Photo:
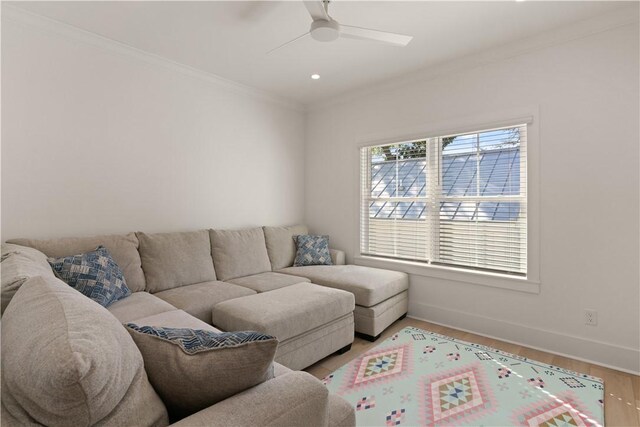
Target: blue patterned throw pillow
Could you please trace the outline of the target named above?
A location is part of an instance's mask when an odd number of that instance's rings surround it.
[[[123,273],[106,248],[100,245],[96,250],[86,253],[48,260],[56,276],[81,293],[103,306],[107,307],[116,301],[129,296],[131,292],[126,283]]]
[[[164,339],[172,342],[182,348],[185,353],[192,354],[211,349],[234,347],[251,342],[271,340],[276,340],[272,336],[252,331],[228,332],[216,332],[204,330],[197,330],[185,328],[177,328],[146,326],[139,326],[133,323],[127,323],[126,326],[138,332]]]
[[[329,237],[325,235],[298,235],[293,237],[296,241],[297,251],[294,266],[327,265],[332,265],[329,247]]]

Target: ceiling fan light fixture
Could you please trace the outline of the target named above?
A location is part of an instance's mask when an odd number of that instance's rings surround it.
[[[318,74],[312,74],[311,77],[311,79],[316,80],[320,79],[320,75]]]
[[[325,42],[329,42],[337,39],[340,35],[340,26],[338,22],[334,20],[326,21],[328,20],[316,20],[311,23],[310,33],[312,38],[318,41]]]
[[[412,36],[347,25],[341,25],[328,14],[328,10],[329,0],[304,0],[304,4],[312,18],[312,22],[309,31],[267,52],[268,55],[280,49],[308,36],[317,41],[324,42],[330,42],[342,37],[352,39],[356,39],[372,41],[397,46],[406,46],[413,38]]]

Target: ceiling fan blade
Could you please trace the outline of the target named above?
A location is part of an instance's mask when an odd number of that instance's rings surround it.
[[[273,49],[272,49],[266,53],[269,54],[270,54],[282,48],[299,40],[309,35],[311,33],[307,32]]]
[[[377,41],[398,46],[406,46],[414,38],[411,36],[387,32],[340,24],[340,36],[342,37]]]
[[[331,17],[328,14],[325,8],[324,2],[321,0],[308,0],[303,2],[313,20],[323,20],[330,21]]]

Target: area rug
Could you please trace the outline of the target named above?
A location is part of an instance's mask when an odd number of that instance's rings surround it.
[[[604,426],[604,387],[601,379],[532,360],[495,349],[411,327],[407,327],[356,359],[324,378],[323,382],[330,391],[343,397],[355,407],[358,426],[416,426],[420,425],[447,426]]]

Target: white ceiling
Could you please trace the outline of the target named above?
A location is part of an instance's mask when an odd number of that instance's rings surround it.
[[[350,1],[336,0],[330,4],[330,13],[337,20],[346,24],[414,35],[413,42],[403,48],[344,38],[330,43],[323,43],[307,38],[269,55],[267,51],[307,31],[311,20],[301,1],[162,2],[132,1],[100,2],[10,2],[15,6],[52,18],[187,65],[306,104],[324,100],[350,90],[368,86],[384,80],[537,34],[622,7],[630,3],[609,1],[521,2],[450,2]],[[320,73],[321,79],[316,81],[309,79],[312,73]]]

